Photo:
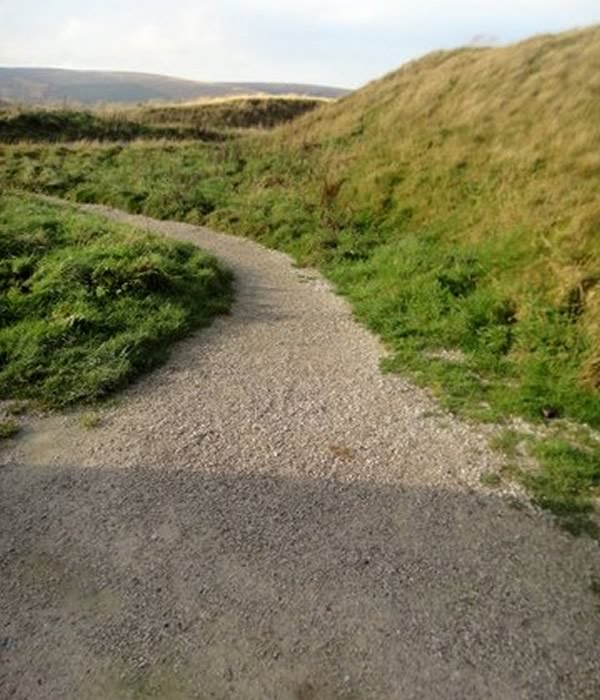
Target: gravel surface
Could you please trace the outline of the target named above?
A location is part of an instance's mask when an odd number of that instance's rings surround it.
[[[295,269],[287,257],[247,241],[190,226],[127,216],[96,207],[107,215],[198,244],[214,253],[236,273],[238,300],[231,314],[176,347],[168,363],[99,412],[99,426],[85,430],[79,413],[28,419],[23,435],[0,447],[0,698],[35,700],[239,698],[244,700],[421,699],[598,699],[600,695],[600,600],[590,590],[593,575],[600,575],[600,550],[589,538],[573,539],[510,493],[482,488],[480,474],[499,467],[482,430],[445,415],[424,391],[377,369],[383,351],[376,339],[354,322],[347,306],[314,271]]]

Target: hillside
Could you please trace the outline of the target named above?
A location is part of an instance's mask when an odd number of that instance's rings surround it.
[[[381,336],[391,353],[384,365],[432,388],[445,406],[464,415],[509,426],[493,444],[507,454],[506,478],[518,478],[533,491],[538,502],[562,516],[570,531],[600,533],[597,521],[587,520],[600,493],[600,440],[597,434],[573,425],[600,426],[600,26],[586,30],[539,37],[505,48],[465,49],[428,55],[346,97],[309,114],[240,152],[228,202],[209,215],[208,222],[291,252],[297,259],[320,266],[352,304],[356,315]],[[516,415],[542,425],[531,433],[514,427]]]
[[[402,255],[409,239],[421,246],[426,239],[449,248],[455,260],[461,250],[477,257],[485,271],[467,273],[465,291],[484,279],[515,307],[511,322],[532,317],[543,303],[573,316],[586,327],[590,340],[582,358],[580,381],[596,392],[600,387],[600,203],[597,196],[600,179],[600,122],[598,118],[600,87],[600,27],[582,31],[539,37],[507,48],[466,49],[429,55],[280,130],[269,145],[259,144],[262,180],[252,176],[251,221],[260,221],[261,237],[282,238],[299,254],[321,261],[333,261],[347,272],[353,291],[363,276],[372,280],[378,248],[388,256]],[[304,213],[319,204],[320,230],[266,217],[264,222],[256,208],[269,207],[275,195],[297,205],[300,194]],[[371,289],[382,305],[373,322],[388,335],[396,335],[386,304],[401,300],[403,277],[399,273],[388,288]],[[274,183],[274,173],[287,169],[287,177]],[[519,352],[510,341],[507,353]],[[234,219],[247,224],[236,210]]]
[[[383,339],[390,353],[384,365],[432,388],[446,408],[471,418],[507,425],[510,431],[498,442],[511,453],[511,470],[533,489],[540,502],[569,517],[572,530],[586,528],[591,496],[600,488],[600,444],[596,430],[600,427],[600,123],[597,117],[600,92],[600,27],[536,38],[506,48],[472,48],[435,53],[413,62],[358,91],[270,131],[219,144],[100,146],[45,147],[13,146],[0,149],[0,182],[85,202],[102,202],[151,216],[187,220],[248,236],[292,254],[302,263],[318,266],[350,301],[357,316]],[[538,474],[516,465],[523,453],[537,458],[544,467]],[[515,434],[513,417],[530,420],[541,433]]]
[[[93,110],[14,106],[0,104],[0,143],[96,141],[100,142],[144,140],[192,140],[208,142],[221,141],[236,135],[239,129],[267,129],[289,121],[321,106],[328,101],[323,98],[309,98],[293,96],[264,96],[217,98],[181,103],[162,103],[158,105],[143,105],[139,107],[100,108]]]
[[[69,102],[79,104],[112,103],[132,103],[152,101],[173,101],[212,97],[267,94],[271,95],[294,94],[316,97],[336,98],[347,93],[347,90],[331,87],[296,84],[266,83],[217,83],[193,81],[158,75],[128,72],[85,71],[45,68],[12,68],[0,67],[0,99],[14,102],[40,104]]]

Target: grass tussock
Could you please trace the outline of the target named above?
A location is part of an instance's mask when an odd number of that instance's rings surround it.
[[[53,408],[101,398],[165,359],[171,342],[208,322],[217,314],[227,310],[230,299],[230,277],[214,260],[191,245],[171,242],[134,229],[26,197],[4,196],[0,197],[0,399],[34,400],[43,406]]]
[[[0,420],[0,440],[7,439],[11,438],[15,436],[20,432],[20,428],[18,424],[15,420],[11,418]]]
[[[79,419],[79,423],[81,427],[87,430],[92,430],[97,428],[101,425],[102,419],[97,413],[93,412],[86,412],[81,415]]]

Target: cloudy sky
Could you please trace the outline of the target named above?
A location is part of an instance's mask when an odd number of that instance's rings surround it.
[[[600,22],[600,0],[112,0],[0,0],[0,66],[43,66],[152,72],[203,80],[255,80],[315,83],[355,87],[396,67],[403,62],[434,49],[478,42],[506,43],[537,33],[579,27]]]

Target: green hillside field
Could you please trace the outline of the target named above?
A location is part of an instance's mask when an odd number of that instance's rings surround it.
[[[0,180],[7,186],[58,195],[75,201],[102,202],[131,211],[211,225],[290,252],[302,264],[317,265],[350,301],[358,318],[381,336],[390,351],[384,368],[408,374],[434,391],[445,407],[467,417],[506,426],[497,444],[512,456],[506,470],[529,484],[540,502],[565,515],[573,530],[585,525],[600,483],[600,203],[600,27],[538,38],[504,48],[470,48],[431,54],[334,103],[326,104],[274,130],[213,144],[194,143],[74,144],[59,146],[16,145],[0,147]],[[525,470],[518,459],[524,450],[539,459],[540,472]],[[522,434],[513,421],[520,416],[538,428]]]

